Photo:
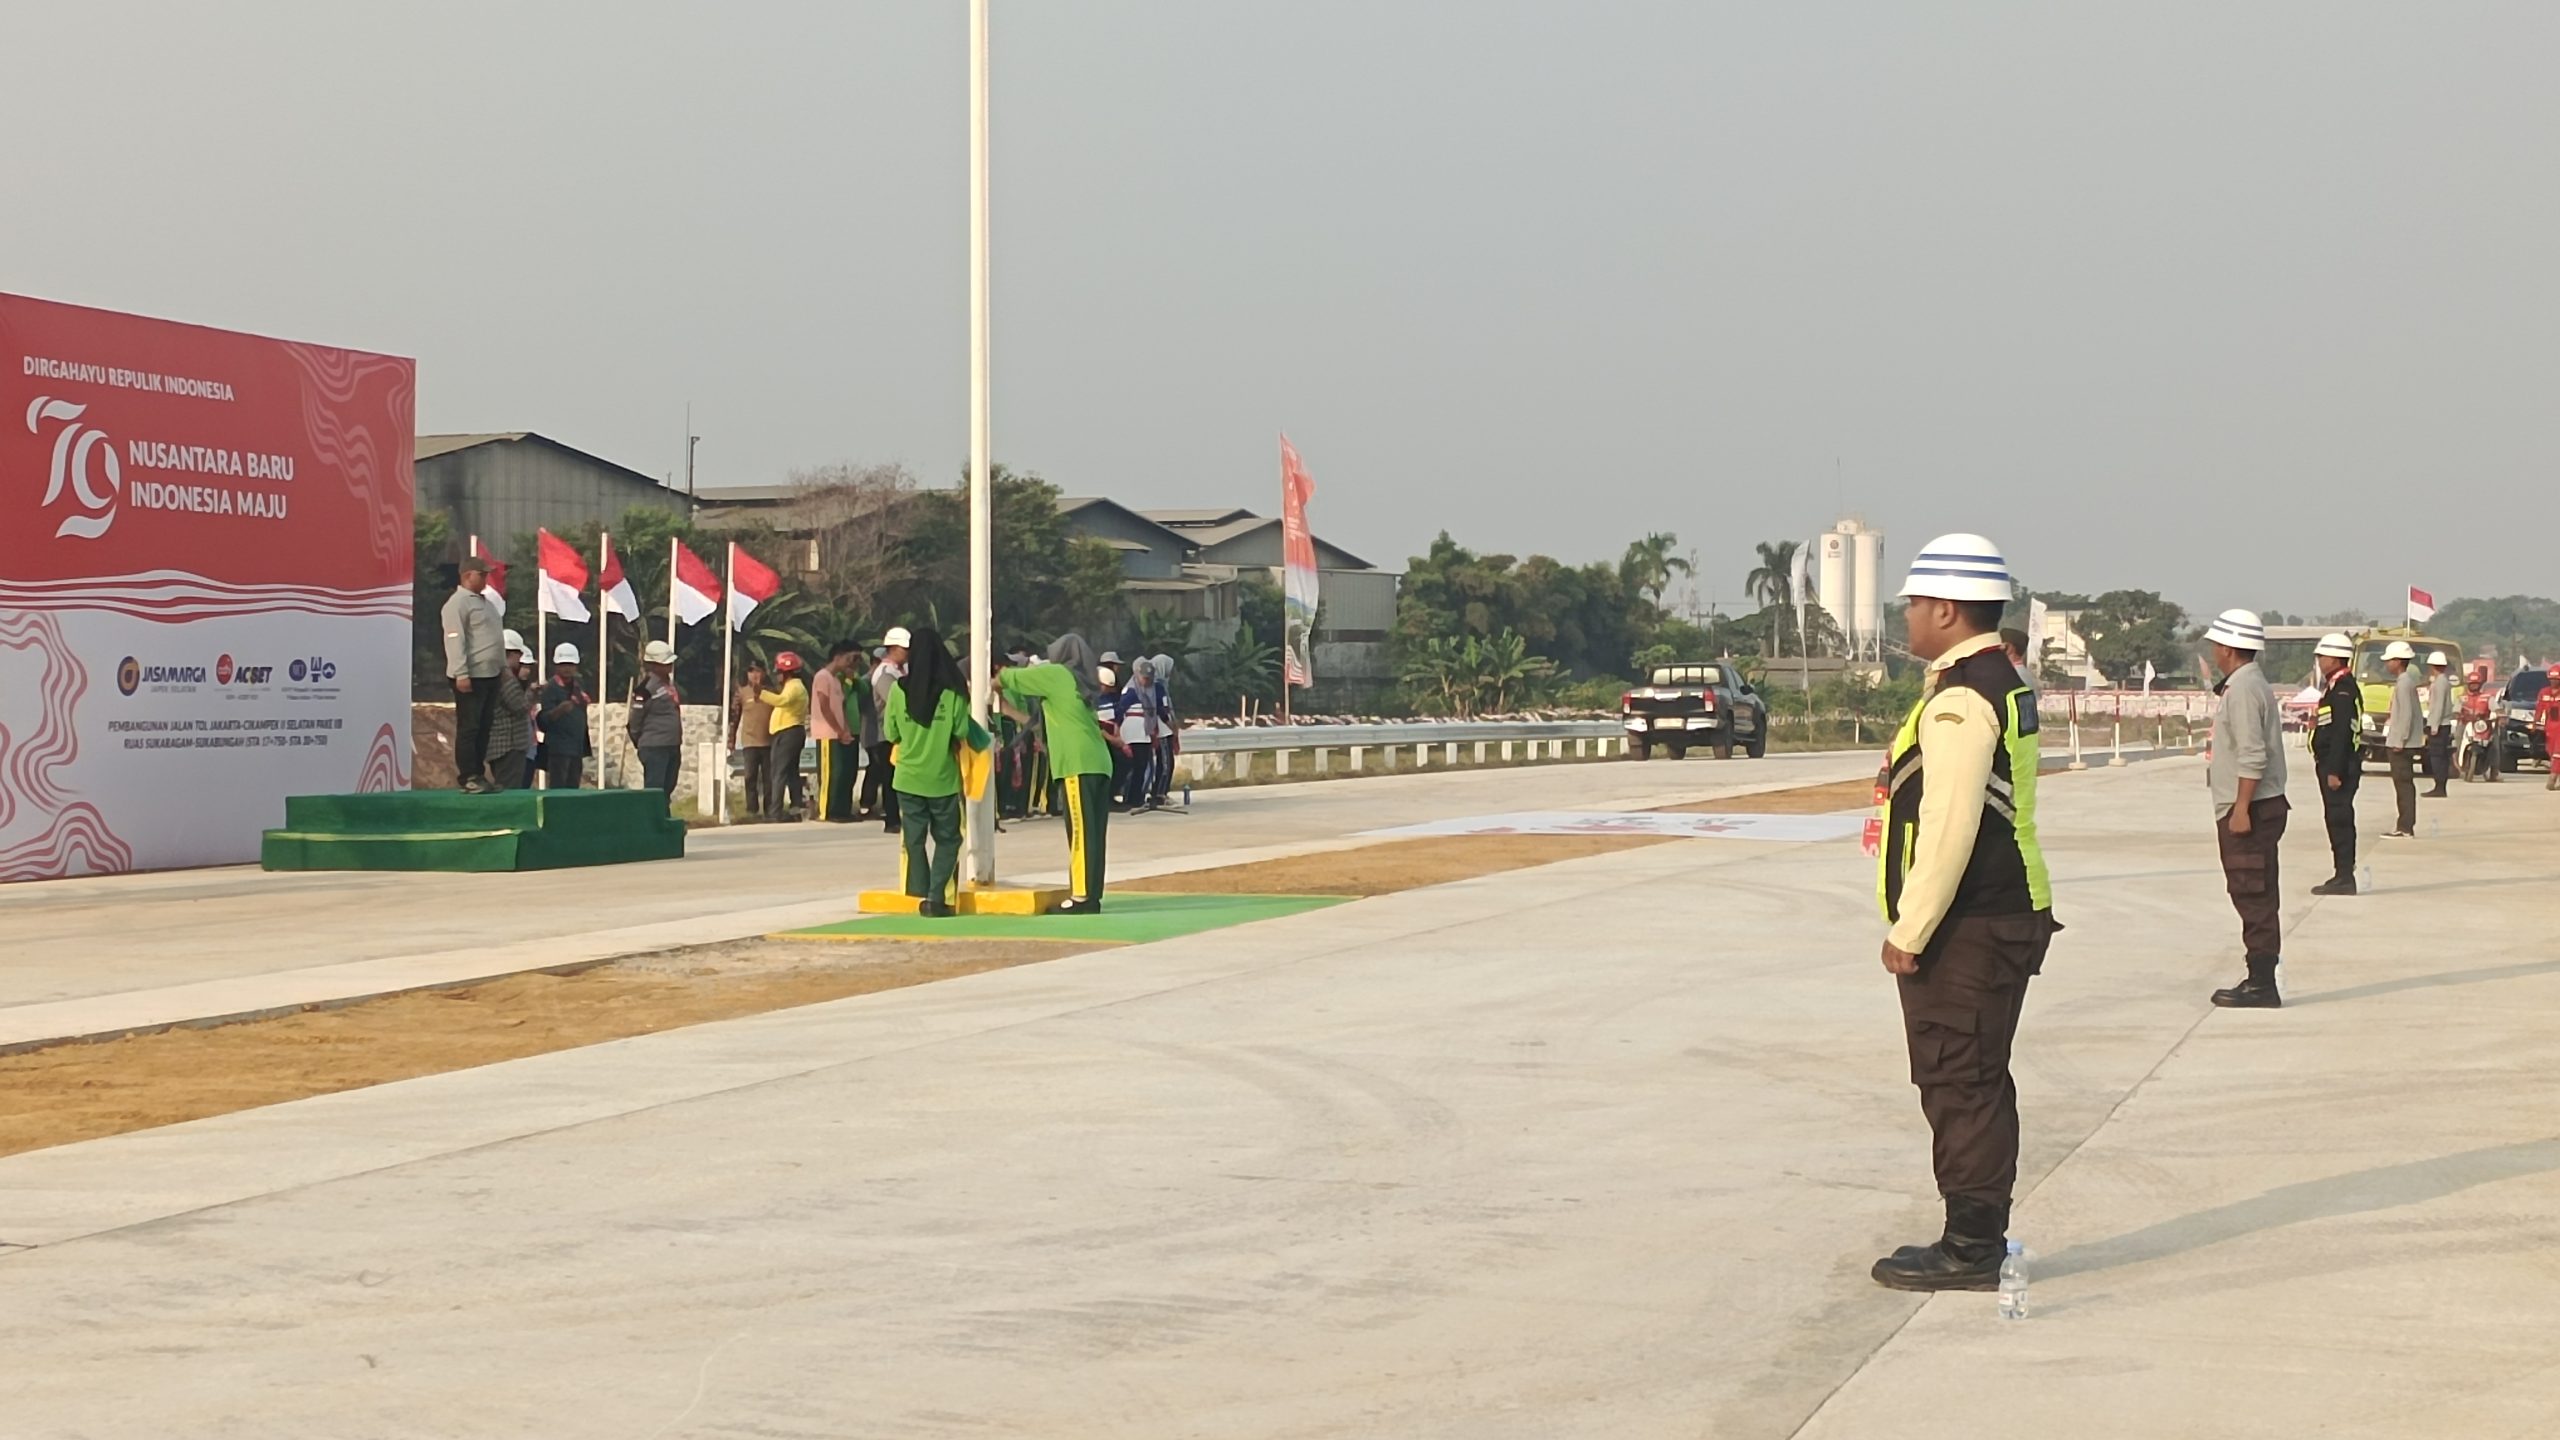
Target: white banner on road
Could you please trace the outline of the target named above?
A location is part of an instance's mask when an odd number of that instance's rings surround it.
[[[1832,814],[1802,815],[1563,811],[1518,812],[1439,821],[1368,832],[1370,836],[1391,837],[1492,835],[1615,835],[1669,838],[1735,839],[1804,844],[1858,837],[1870,812],[1864,809]]]

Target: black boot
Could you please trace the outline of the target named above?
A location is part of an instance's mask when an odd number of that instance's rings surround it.
[[[2239,985],[2214,992],[2211,1003],[2224,1008],[2281,1008],[2283,1002],[2274,977],[2280,957],[2254,955],[2247,958],[2249,977]]]
[[[2340,874],[2330,880],[2314,886],[2311,892],[2317,896],[2353,896],[2358,894],[2357,882],[2351,874]]]
[[[1903,1247],[1875,1263],[1870,1274],[1879,1285],[1899,1291],[1989,1291],[1997,1288],[2000,1268],[2005,1257],[2009,1207],[1951,1196],[1946,1199],[1947,1217],[1943,1236],[1932,1245]]]

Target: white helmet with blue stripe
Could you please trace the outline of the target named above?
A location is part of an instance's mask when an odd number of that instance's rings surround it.
[[[2236,650],[2258,652],[2265,648],[2264,626],[2258,612],[2242,609],[2230,609],[2221,613],[2208,629],[2205,638],[2209,643],[2224,645]]]
[[[1899,594],[1900,598],[1933,598],[1960,601],[2010,601],[2013,597],[2012,581],[2006,561],[1993,543],[1979,534],[1953,533],[1931,540],[1914,560]]]

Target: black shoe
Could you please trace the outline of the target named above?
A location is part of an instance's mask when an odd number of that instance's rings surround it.
[[[2449,798],[2447,790],[2441,787],[2421,793],[2421,799],[2432,799]]]
[[[902,834],[902,826],[892,824],[884,826],[883,833],[893,835]]]
[[[2352,876],[2342,875],[2312,887],[2312,893],[2316,896],[2353,896],[2358,894],[2357,883]]]
[[[2225,1008],[2282,1008],[2282,999],[2274,976],[2280,959],[2270,956],[2250,956],[2247,961],[2249,977],[2238,985],[2214,992],[2211,998],[2214,1005]]]
[[[1064,915],[1088,915],[1101,913],[1102,902],[1099,897],[1081,899],[1071,898],[1061,903],[1052,913]]]
[[[1949,1196],[1945,1232],[1934,1245],[1902,1247],[1874,1264],[1870,1277],[1887,1289],[1916,1292],[1996,1290],[2006,1250],[2008,1208]]]
[[[951,905],[940,901],[930,900],[920,900],[918,914],[925,918],[950,918],[955,916],[957,912]]]

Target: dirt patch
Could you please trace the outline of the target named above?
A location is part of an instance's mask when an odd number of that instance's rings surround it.
[[[1685,804],[1655,807],[1661,813],[1786,814],[1790,815],[1821,814],[1873,808],[1873,778],[1851,780]]]
[[[633,1036],[919,984],[1075,954],[1097,947],[1073,944],[951,941],[904,943],[883,940],[835,944],[794,941],[751,941],[658,953],[566,975],[519,975],[454,989],[413,992],[265,1021],[163,1032],[0,1057],[0,1156]]]
[[[1386,841],[1356,848],[1211,869],[1175,873],[1113,884],[1112,889],[1150,893],[1211,893],[1376,896],[1665,842],[1654,836],[1593,836],[1487,835],[1412,838]]]

